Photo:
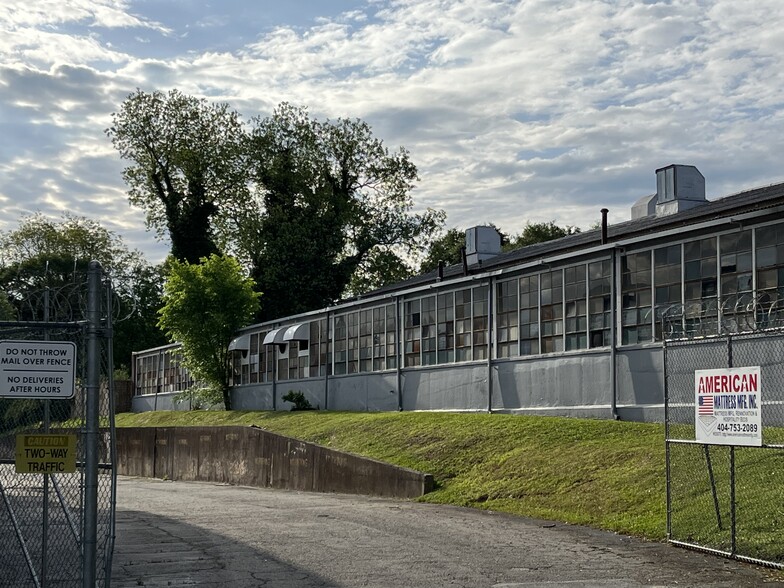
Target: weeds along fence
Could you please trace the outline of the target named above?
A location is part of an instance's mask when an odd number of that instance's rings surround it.
[[[700,313],[677,307],[663,314],[665,387],[667,499],[667,535],[670,543],[777,568],[784,568],[784,390],[784,307],[758,298],[744,304]],[[760,393],[761,443],[757,446],[702,443],[697,440],[699,422],[695,377],[695,370],[718,370],[730,368],[748,368],[759,366]]]
[[[28,357],[46,355],[54,349],[73,349],[73,396],[44,400],[45,388],[62,385],[62,376],[51,373],[15,376],[15,363],[8,358],[1,367],[6,382],[0,384],[0,586],[29,587],[109,586],[114,530],[115,480],[113,423],[112,290],[99,265],[93,262],[87,272],[75,273],[70,281],[55,288],[27,289],[21,299],[9,294],[15,315],[0,322],[0,353],[10,355],[15,350]],[[49,456],[36,460],[38,454]]]

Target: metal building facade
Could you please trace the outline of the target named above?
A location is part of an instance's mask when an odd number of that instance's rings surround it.
[[[650,420],[663,420],[664,392],[661,319],[672,328],[702,329],[705,335],[741,330],[740,316],[784,308],[784,184],[751,190],[712,201],[700,200],[693,183],[680,182],[689,188],[682,206],[673,206],[671,189],[660,204],[655,193],[633,220],[496,255],[473,264],[454,265],[317,311],[244,328],[232,343],[234,374],[232,401],[235,409],[288,410],[282,397],[290,391],[302,391],[314,407],[332,410],[377,411],[412,410],[493,411]],[[155,350],[136,353],[137,394],[134,411],[175,406],[154,375],[144,372]],[[689,166],[669,166],[656,171],[658,175],[693,178],[700,173]]]

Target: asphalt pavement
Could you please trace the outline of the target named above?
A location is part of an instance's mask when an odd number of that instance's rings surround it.
[[[198,586],[299,588],[322,587],[346,588],[361,587],[389,588],[420,587],[507,588],[609,587],[614,588],[647,586],[736,588],[783,585],[773,571],[660,543],[649,542],[586,528],[472,509],[349,495],[306,493],[190,482],[179,482],[120,477],[118,489],[117,534],[111,585],[118,588],[145,586]]]

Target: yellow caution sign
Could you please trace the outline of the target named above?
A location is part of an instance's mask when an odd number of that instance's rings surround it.
[[[72,473],[76,471],[76,435],[50,434],[25,434],[16,436],[16,447],[15,464],[17,473],[44,473],[53,474]]]

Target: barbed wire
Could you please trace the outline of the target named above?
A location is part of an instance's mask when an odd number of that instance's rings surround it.
[[[716,298],[700,301],[659,306],[650,311],[656,313],[657,324],[661,326],[662,338],[666,340],[687,339],[731,334],[757,332],[768,330],[779,330],[784,328],[784,298],[774,291],[765,291],[755,294],[748,292],[725,297],[720,306]]]
[[[5,294],[10,304],[13,315],[8,321],[31,322],[77,322],[85,317],[87,312],[87,277],[85,273],[80,273],[67,283],[55,286],[47,286],[28,289],[23,276],[17,275],[17,284],[0,284],[0,291],[5,287]],[[138,311],[137,302],[133,297],[123,296],[113,287],[111,278],[107,274],[104,278],[104,291],[109,295],[104,297],[101,305],[102,317],[106,319],[111,308],[112,323],[120,322],[131,319]]]

